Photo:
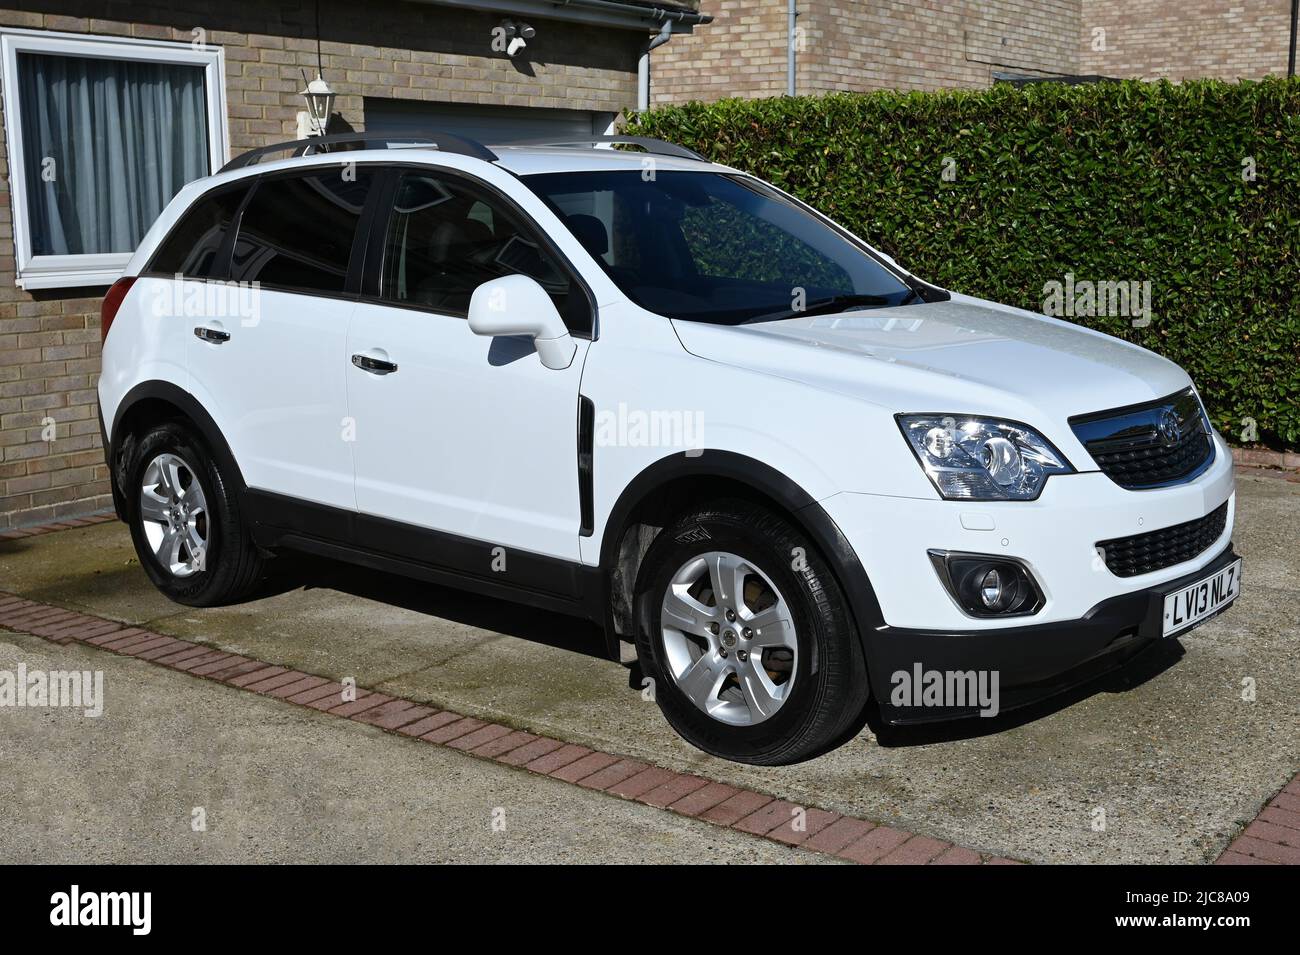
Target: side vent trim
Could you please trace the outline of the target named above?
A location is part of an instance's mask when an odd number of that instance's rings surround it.
[[[594,404],[590,398],[579,395],[577,439],[577,455],[580,507],[580,537],[591,537],[594,532],[594,473],[593,469],[594,431]]]

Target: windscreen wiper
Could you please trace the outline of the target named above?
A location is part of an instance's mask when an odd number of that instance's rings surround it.
[[[883,307],[893,304],[891,297],[886,295],[854,293],[838,295],[808,303],[801,309],[793,309],[785,312],[760,314],[745,321],[750,322],[783,320],[793,318],[823,315],[845,310],[856,306],[867,307]]]

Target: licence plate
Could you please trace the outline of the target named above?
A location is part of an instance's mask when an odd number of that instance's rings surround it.
[[[1224,609],[1239,596],[1242,562],[1240,558],[1223,569],[1184,588],[1166,595],[1164,601],[1163,636],[1167,637],[1186,629]]]

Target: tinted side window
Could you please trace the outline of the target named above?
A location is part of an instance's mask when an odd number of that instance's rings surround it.
[[[342,293],[345,289],[349,261],[357,227],[374,172],[366,167],[338,166],[302,174],[261,179],[241,217],[231,265],[231,278],[238,281],[257,281],[266,286],[296,291]]]
[[[154,255],[148,271],[172,275],[179,273],[194,278],[224,278],[225,262],[218,262],[218,256],[235,215],[248,189],[247,183],[233,187],[215,191],[196,201],[181,218]]]
[[[505,275],[524,274],[536,279],[549,294],[573,331],[590,331],[590,314],[584,294],[518,215],[488,193],[454,178],[410,172],[401,178],[387,230],[380,291],[382,299],[401,304],[419,305],[458,315],[466,314],[473,291],[482,283]]]

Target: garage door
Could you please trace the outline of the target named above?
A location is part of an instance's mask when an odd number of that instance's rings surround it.
[[[420,103],[367,97],[364,101],[365,125],[367,131],[380,131],[411,136],[433,132],[451,133],[487,144],[503,144],[528,139],[551,138],[559,140],[572,137],[583,138],[606,133],[616,114],[610,113],[555,109],[473,105]]]

